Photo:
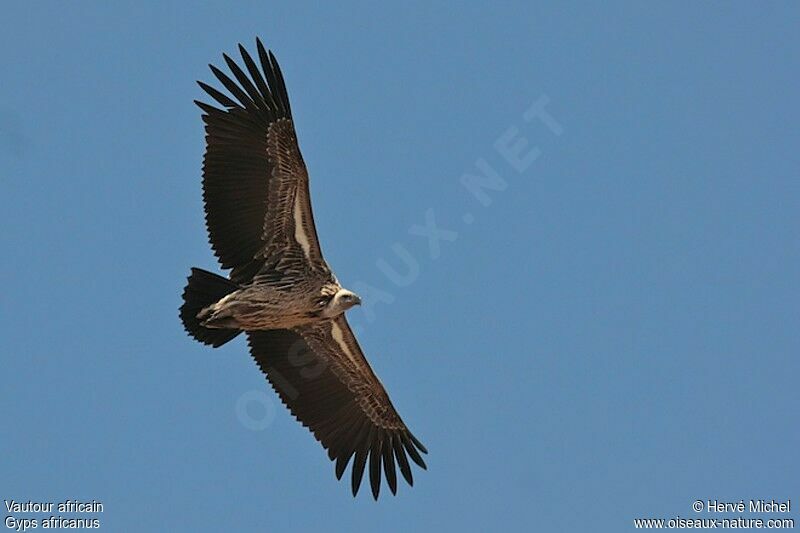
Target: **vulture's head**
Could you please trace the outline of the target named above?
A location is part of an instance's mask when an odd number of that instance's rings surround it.
[[[361,300],[360,297],[351,291],[341,288],[330,298],[321,315],[327,318],[332,318],[340,315],[352,307],[361,304]]]

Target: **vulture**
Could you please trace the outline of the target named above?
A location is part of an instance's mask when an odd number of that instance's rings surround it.
[[[366,359],[346,319],[345,311],[361,303],[359,296],[341,286],[322,255],[311,208],[308,173],[299,148],[284,79],[274,55],[257,38],[255,58],[240,44],[241,64],[223,54],[231,76],[210,64],[211,71],[227,93],[201,81],[197,83],[216,103],[195,102],[202,111],[206,145],[203,163],[202,191],[209,242],[227,277],[192,267],[179,313],[186,332],[199,342],[218,348],[244,331],[252,357],[282,401],[301,424],[309,429],[335,463],[335,476],[340,480],[350,462],[352,496],[357,494],[367,463],[372,494],[377,501],[383,475],[390,490],[396,495],[398,469],[409,485],[414,485],[409,459],[423,469],[427,467],[421,455],[427,453],[425,446],[409,431]]]

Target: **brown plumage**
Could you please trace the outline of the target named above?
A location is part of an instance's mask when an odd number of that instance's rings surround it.
[[[230,96],[206,84],[198,83],[222,108],[199,102],[206,131],[206,151],[203,164],[203,196],[210,244],[223,269],[231,269],[228,279],[199,269],[192,269],[180,314],[186,330],[199,341],[217,347],[246,330],[252,356],[293,415],[310,430],[327,451],[339,479],[352,459],[352,491],[355,496],[368,463],[373,497],[378,498],[383,473],[393,494],[397,488],[396,467],[410,485],[414,483],[408,459],[426,469],[421,454],[428,451],[409,431],[394,408],[384,388],[366,360],[344,316],[344,311],[361,302],[355,294],[341,287],[322,256],[312,214],[307,172],[298,145],[283,77],[274,56],[257,40],[257,62],[239,45],[245,71],[227,55],[223,56],[236,82],[214,66],[209,67]]]

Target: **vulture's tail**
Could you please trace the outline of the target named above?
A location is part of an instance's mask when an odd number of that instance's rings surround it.
[[[184,302],[180,309],[180,317],[187,332],[198,341],[214,347],[219,347],[237,336],[242,331],[237,329],[222,329],[208,328],[203,326],[197,316],[203,309],[215,303],[228,294],[238,289],[237,285],[228,279],[213,273],[197,268],[192,268],[188,281],[183,293]]]

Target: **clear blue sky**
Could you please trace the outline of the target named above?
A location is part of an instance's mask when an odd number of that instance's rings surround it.
[[[798,425],[800,142],[800,46],[797,3],[671,3],[446,5],[423,2],[392,9],[363,4],[293,8],[258,2],[229,4],[19,3],[4,6],[0,95],[1,351],[3,434],[0,444],[0,497],[33,500],[96,499],[106,504],[101,523],[107,531],[405,531],[448,530],[627,531],[637,516],[698,517],[689,507],[694,499],[798,498]],[[250,358],[242,338],[215,352],[187,338],[176,315],[189,266],[217,269],[206,239],[199,186],[203,139],[195,80],[212,80],[206,65],[243,42],[252,48],[256,34],[276,53],[287,80],[302,150],[310,172],[317,225],[327,258],[345,285],[382,291],[370,307],[349,313],[364,349],[406,422],[430,449],[428,472],[415,471],[416,485],[374,503],[366,490],[354,500],[319,445],[283,409]],[[483,164],[497,173],[496,189],[469,190],[462,182]],[[434,244],[413,231],[428,215],[448,234]],[[543,100],[551,121],[524,112]]]

